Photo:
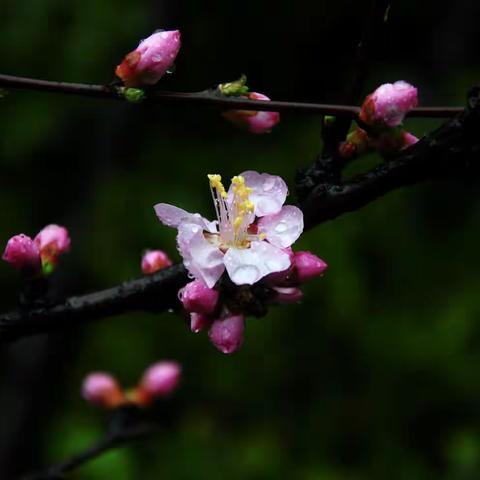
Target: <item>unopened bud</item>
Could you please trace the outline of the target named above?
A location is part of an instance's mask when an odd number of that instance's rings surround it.
[[[223,113],[224,118],[239,127],[252,133],[261,134],[270,132],[275,125],[279,123],[280,119],[280,115],[278,112],[264,111],[236,110],[230,110]],[[271,101],[267,96],[258,93],[252,92],[246,97],[252,100]]]
[[[177,387],[180,381],[181,375],[181,367],[177,362],[171,361],[161,361],[148,368],[145,372],[140,383],[140,388],[148,397],[155,398],[162,398],[171,394]]]
[[[122,390],[114,377],[107,373],[99,372],[88,374],[83,383],[82,390],[82,395],[87,402],[106,408],[114,408],[124,403],[125,403],[125,397]]]
[[[21,271],[26,275],[30,276],[34,276],[40,273],[42,268],[39,248],[31,238],[23,234],[19,234],[9,239],[3,254],[2,259],[10,264],[15,268]]]
[[[322,259],[310,252],[306,251],[300,251],[295,253],[293,258],[294,276],[299,283],[303,283],[323,274],[328,266]]]
[[[141,267],[143,274],[152,274],[158,271],[171,266],[172,262],[166,253],[160,250],[150,250],[145,253],[142,258]]]
[[[213,321],[209,331],[209,337],[213,345],[220,351],[225,354],[232,354],[239,350],[242,345],[244,340],[245,318],[242,314],[236,314],[226,313],[220,318]]]
[[[367,124],[372,125],[378,124],[393,127],[400,125],[408,112],[418,105],[417,89],[406,82],[402,81],[398,81],[392,84],[384,84],[377,88],[372,94],[368,95],[362,106],[360,114],[360,119]]]
[[[40,252],[44,274],[48,275],[53,271],[58,262],[58,258],[64,253],[69,251],[71,242],[69,236],[68,230],[62,226],[51,224],[42,229],[37,235],[34,240]]]
[[[179,296],[186,311],[208,315],[214,312],[218,303],[219,293],[217,290],[209,288],[202,282],[197,280],[196,280],[189,283],[179,291]]]
[[[153,34],[144,40],[142,40],[136,49],[128,54],[116,69],[116,74],[124,83],[126,87],[138,87],[152,85],[156,84],[160,79],[172,66],[180,49],[181,43],[179,30],[173,31],[160,31]]]

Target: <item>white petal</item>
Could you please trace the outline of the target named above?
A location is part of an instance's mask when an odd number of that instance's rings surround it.
[[[193,224],[184,224],[179,226],[177,241],[179,251],[183,258],[185,266],[194,277],[199,280],[204,282],[209,288],[213,288],[216,283],[223,273],[225,269],[223,261],[224,255],[217,247],[206,240],[203,234],[203,230],[201,226]]]
[[[196,224],[201,226],[206,230],[213,233],[217,231],[216,229],[215,222],[210,222],[197,213],[193,214],[173,205],[163,203],[159,203],[154,206],[155,213],[164,225],[175,228],[184,223]]]
[[[275,214],[262,217],[258,223],[259,233],[264,233],[268,241],[274,245],[281,248],[286,248],[292,245],[299,237],[303,231],[304,228],[303,213],[300,209],[294,206],[289,205],[282,207],[281,211]]]
[[[245,178],[245,183],[247,187],[252,188],[252,192],[249,197],[255,207],[255,215],[259,217],[276,213],[280,210],[286,199],[288,193],[288,189],[286,184],[281,177],[263,173],[263,174],[253,171],[247,171],[239,174]],[[228,194],[231,194],[231,186]]]
[[[224,263],[230,278],[236,285],[250,284],[254,284],[267,275],[274,272],[278,272],[286,270],[291,264],[289,255],[278,248],[264,241],[252,242],[250,248],[246,249],[229,248],[224,257]]]

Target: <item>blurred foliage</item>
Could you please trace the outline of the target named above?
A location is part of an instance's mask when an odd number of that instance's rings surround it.
[[[478,184],[473,178],[407,188],[305,234],[296,247],[316,252],[331,265],[326,277],[307,286],[303,304],[273,309],[265,319],[249,319],[245,347],[230,359],[218,353],[203,335],[193,335],[178,315],[123,315],[58,337],[64,349],[58,371],[48,373],[35,397],[45,399],[47,412],[22,437],[31,438],[43,464],[53,463],[89,445],[102,433],[102,416],[79,399],[79,385],[86,372],[99,369],[114,372],[125,385],[133,385],[148,364],[163,357],[180,360],[186,374],[163,434],[144,444],[112,452],[73,474],[72,479],[168,478],[345,480],[376,479],[477,479],[480,474],[480,384],[475,366],[480,357],[480,304],[478,294],[478,239],[480,234]],[[57,290],[64,294],[103,288],[138,274],[142,249],[160,247],[177,259],[174,231],[160,225],[151,208],[159,200],[206,214],[213,213],[205,175],[216,171],[227,177],[249,168],[282,175],[292,187],[296,169],[309,165],[321,148],[318,117],[287,115],[271,135],[251,137],[224,123],[216,110],[204,108],[153,106],[15,91],[1,100],[0,172],[2,211],[1,243],[19,231],[32,235],[48,222],[64,223],[71,229],[74,248],[55,276]],[[161,81],[165,89],[199,90],[247,72],[251,87],[274,98],[337,101],[349,83],[353,55],[368,2],[282,2],[244,0],[241,6],[229,2],[92,0],[3,0],[0,50],[4,73],[74,81],[109,82],[120,58],[155,28],[180,27],[184,42],[175,74]],[[474,2],[459,0],[440,10],[437,3],[409,0],[393,5],[386,37],[377,47],[367,88],[402,77],[419,86],[422,104],[459,104],[478,77],[478,32],[472,25]],[[0,267],[0,307],[11,308],[21,283],[5,264]],[[418,136],[434,128],[439,122],[416,119],[407,125]],[[369,158],[352,167],[351,175],[379,160]],[[39,459],[23,458],[21,468],[32,469]],[[30,347],[27,340],[16,345],[19,356]],[[15,383],[2,395],[15,397]],[[0,364],[4,374],[16,364]]]

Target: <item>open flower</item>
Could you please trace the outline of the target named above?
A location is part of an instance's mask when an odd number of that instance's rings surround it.
[[[280,177],[251,171],[247,171],[233,178],[228,193],[222,184],[220,175],[209,175],[210,187],[218,220],[210,222],[197,213],[193,214],[171,205],[160,203],[155,206],[155,212],[163,224],[178,229],[177,242],[178,249],[190,274],[212,288],[226,270],[232,282],[238,285],[248,284],[252,285],[271,273],[284,271],[291,266],[291,258],[286,250],[298,239],[303,230],[303,214],[300,209],[294,206],[283,206],[288,192],[286,184]]]

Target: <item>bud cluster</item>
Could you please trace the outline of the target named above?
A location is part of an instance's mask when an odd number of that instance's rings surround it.
[[[70,238],[67,228],[58,225],[52,224],[42,229],[33,240],[28,236],[24,234],[19,234],[12,237],[8,241],[3,254],[2,259],[20,271],[25,275],[31,278],[51,274],[57,265],[61,255],[69,251],[70,247]]]
[[[87,402],[107,409],[111,409],[126,405],[135,405],[142,408],[150,406],[154,400],[168,397],[176,390],[179,384],[181,376],[181,368],[179,364],[173,361],[161,361],[149,367],[144,373],[137,386],[130,390],[126,391],[122,388],[117,380],[111,374],[103,372],[94,372],[90,374],[84,379],[82,387],[82,395]]]
[[[367,97],[362,105],[359,118],[363,125],[356,128],[339,147],[339,154],[342,158],[349,159],[372,150],[377,151],[383,155],[389,155],[404,149],[415,143],[419,140],[403,128],[402,123],[408,112],[418,104],[417,89],[405,81],[398,81],[392,84],[383,84]]]
[[[250,314],[260,316],[265,313],[265,305],[294,303],[300,301],[303,296],[301,285],[324,273],[327,267],[326,263],[314,254],[306,251],[294,252],[288,247],[287,252],[291,258],[291,265],[288,270],[271,274],[253,286],[237,286],[230,283],[219,283],[213,288],[208,288],[201,280],[195,280],[189,283],[179,291],[179,297],[185,310],[190,316],[190,328],[195,334],[207,329],[211,343],[220,351],[225,354],[232,354],[239,350],[244,341],[245,323],[245,315]]]

